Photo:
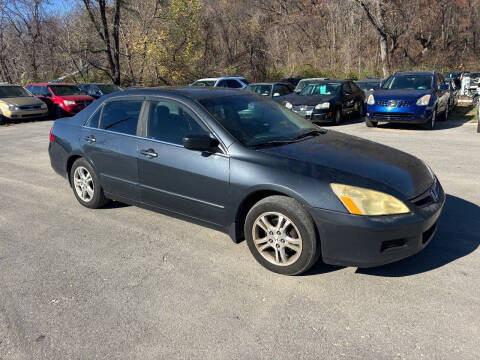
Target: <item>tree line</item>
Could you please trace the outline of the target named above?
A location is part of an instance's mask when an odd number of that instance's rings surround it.
[[[413,69],[463,69],[474,70],[480,54],[480,0],[158,0],[76,0],[60,3],[49,0],[0,0],[0,77],[2,81],[22,84],[33,81],[48,81],[69,75],[64,80],[78,82],[107,81],[122,85],[144,85],[149,86],[185,84],[201,77],[227,75],[243,75],[251,81],[260,81],[292,76],[321,76],[349,78],[384,77],[396,70]]]

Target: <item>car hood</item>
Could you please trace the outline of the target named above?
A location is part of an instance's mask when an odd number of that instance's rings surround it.
[[[359,186],[367,187],[381,191],[393,190],[410,199],[423,193],[431,186],[434,180],[432,173],[423,161],[411,155],[387,146],[353,136],[329,130],[326,134],[314,137],[301,141],[277,147],[261,149],[259,151],[278,157],[286,158],[294,162],[297,167],[302,165],[303,172],[329,182],[336,182]]]
[[[376,99],[387,100],[391,99],[400,100],[406,100],[415,101],[421,97],[427,94],[432,94],[432,89],[422,90],[415,90],[399,89],[394,90],[377,90],[372,93]]]
[[[63,100],[82,101],[91,101],[95,100],[94,98],[88,95],[60,95],[62,96],[57,96],[57,98],[61,98]]]
[[[1,101],[2,101],[9,104],[17,106],[34,105],[40,105],[44,103],[36,97],[15,97],[13,98],[2,98]]]
[[[308,96],[304,96],[293,93],[292,92],[285,100],[289,102],[294,106],[303,105],[315,105],[320,104],[325,102],[329,102],[335,98],[335,95],[322,95]]]

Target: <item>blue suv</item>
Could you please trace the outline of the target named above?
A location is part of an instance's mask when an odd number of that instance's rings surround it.
[[[365,120],[367,127],[375,127],[380,122],[423,124],[426,129],[433,129],[436,121],[440,115],[445,121],[448,117],[449,107],[449,94],[448,87],[442,75],[434,71],[429,72],[398,72],[392,75],[383,82],[379,88],[369,95],[367,102],[367,112]]]

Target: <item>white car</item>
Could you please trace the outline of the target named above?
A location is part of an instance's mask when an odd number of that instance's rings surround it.
[[[206,78],[200,79],[190,84],[189,86],[200,87],[221,87],[225,88],[244,89],[248,86],[248,82],[244,77],[234,76],[224,76],[226,77],[212,78]]]

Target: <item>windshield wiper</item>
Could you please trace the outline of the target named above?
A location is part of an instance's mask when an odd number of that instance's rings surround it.
[[[310,136],[315,136],[322,135],[327,133],[327,130],[323,129],[314,129],[316,130],[311,130],[301,134],[292,139],[292,141],[297,141]]]
[[[293,143],[303,139],[310,136],[316,136],[324,134],[328,133],[327,132],[327,130],[323,129],[314,129],[316,130],[311,130],[301,134],[291,139],[287,140],[274,140],[256,144],[252,145],[251,147],[257,148],[261,147],[265,147],[283,145]]]

